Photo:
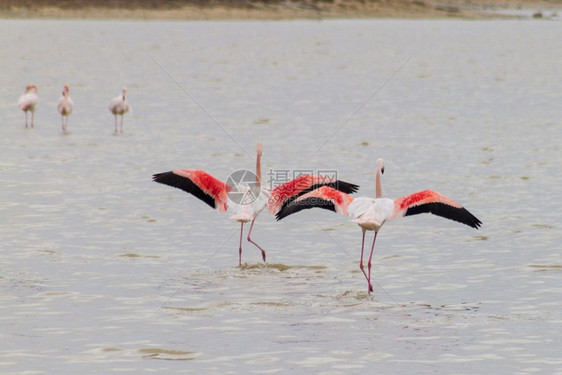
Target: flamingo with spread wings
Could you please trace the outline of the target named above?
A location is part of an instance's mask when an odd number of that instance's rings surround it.
[[[245,223],[251,222],[247,240],[254,245],[261,251],[264,262],[266,261],[266,251],[252,239],[251,235],[255,220],[266,206],[271,214],[276,214],[293,200],[300,196],[323,186],[348,194],[356,192],[359,186],[344,181],[322,176],[302,175],[271,190],[261,184],[261,159],[263,146],[258,143],[257,152],[255,181],[251,187],[236,184],[230,185],[219,180],[202,170],[190,169],[180,169],[153,175],[153,181],[177,188],[193,195],[220,212],[235,211],[230,218],[240,223],[239,266],[241,265],[243,227]],[[228,197],[238,193],[252,197],[244,204],[238,204]]]
[[[432,190],[426,190],[411,194],[394,200],[382,197],[381,176],[385,171],[383,158],[376,161],[376,187],[375,198],[365,197],[359,197],[355,198],[345,193],[325,186],[302,195],[284,206],[276,215],[277,221],[302,210],[316,207],[331,210],[337,213],[352,217],[357,224],[362,228],[362,241],[360,267],[368,283],[369,293],[373,291],[371,280],[371,267],[374,248],[378,232],[385,222],[402,217],[425,213],[429,213],[462,223],[476,229],[482,225],[481,221],[473,215],[460,204],[451,199]],[[363,257],[366,231],[375,231],[368,262],[368,273],[364,272]]]

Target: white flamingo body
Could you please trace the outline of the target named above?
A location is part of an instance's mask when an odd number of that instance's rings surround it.
[[[19,98],[18,103],[19,108],[25,112],[25,127],[28,128],[28,112],[31,112],[31,127],[34,128],[34,113],[38,105],[39,100],[38,93],[38,87],[35,85],[28,85],[26,88],[25,93]]]
[[[121,95],[115,98],[110,102],[109,107],[110,112],[114,115],[115,119],[115,134],[119,133],[118,132],[118,124],[117,117],[121,115],[120,128],[121,135],[123,132],[123,118],[124,114],[128,112],[130,108],[126,98],[127,88],[123,87]]]
[[[177,188],[187,192],[195,196],[220,212],[232,212],[230,218],[240,223],[239,265],[241,265],[243,227],[245,223],[251,222],[247,240],[253,244],[261,251],[264,262],[266,261],[266,254],[264,249],[251,239],[251,235],[255,220],[267,206],[272,214],[278,213],[284,205],[300,195],[318,186],[332,186],[348,193],[356,192],[358,186],[346,182],[326,178],[322,179],[317,176],[304,175],[277,187],[271,191],[265,187],[261,185],[261,159],[263,146],[258,143],[256,165],[256,186],[260,188],[260,193],[250,204],[237,204],[229,200],[228,194],[234,191],[245,193],[250,193],[248,186],[231,186],[215,178],[202,170],[192,170],[184,169],[161,173],[153,175],[153,181]]]
[[[246,223],[254,220],[266,207],[271,196],[271,194],[268,189],[262,187],[259,195],[251,204],[241,205],[233,204],[229,206],[229,210],[231,210],[235,213],[229,218],[241,223]],[[247,187],[236,186],[241,191]]]
[[[373,290],[370,280],[371,270],[371,261],[377,234],[383,225],[387,222],[401,217],[425,213],[430,213],[465,224],[476,229],[481,226],[481,221],[473,215],[461,205],[453,200],[432,190],[425,190],[399,198],[394,200],[382,197],[381,175],[384,171],[384,162],[381,158],[377,162],[376,185],[376,198],[364,197],[355,198],[350,195],[335,190],[329,187],[321,187],[299,197],[287,205],[276,215],[278,220],[302,210],[317,207],[331,210],[349,217],[362,228],[363,235],[362,242],[360,267],[368,282],[369,292]],[[364,271],[363,262],[364,243],[366,231],[374,231],[375,234],[368,263],[368,274]]]
[[[58,102],[57,109],[61,117],[61,124],[63,133],[67,133],[68,119],[69,115],[71,114],[73,110],[74,104],[72,100],[69,95],[69,85],[64,85],[63,89],[62,94]]]
[[[378,231],[382,226],[391,216],[394,210],[394,204],[392,200],[387,198],[378,198],[376,199],[364,197],[358,197],[351,203],[348,209],[349,213],[356,220],[354,220],[362,229],[370,231]]]
[[[126,99],[123,95],[120,95],[112,100],[109,107],[112,114],[117,115],[123,115],[129,111],[129,107],[128,103]]]

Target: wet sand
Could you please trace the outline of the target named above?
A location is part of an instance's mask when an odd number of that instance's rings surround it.
[[[396,0],[362,1],[358,0],[312,1],[292,1],[276,2],[227,0],[208,2],[181,0],[167,2],[160,4],[145,3],[141,0],[127,2],[126,8],[121,0],[104,1],[96,0],[87,0],[76,2],[61,0],[44,1],[22,0],[5,0],[0,7],[0,18],[45,18],[78,19],[126,19],[187,20],[242,20],[255,19],[259,20],[358,18],[454,18],[475,19],[505,17],[519,17],[505,11],[514,10],[526,10],[536,18],[553,16],[562,8],[562,4],[553,1],[533,0],[514,1],[504,0],[475,0],[469,1],[447,0],[438,1],[424,0]]]

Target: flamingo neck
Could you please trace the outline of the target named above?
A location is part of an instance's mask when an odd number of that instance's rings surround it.
[[[381,174],[381,170],[379,169],[376,174],[376,198],[380,198],[382,197],[382,193]]]
[[[258,187],[261,187],[261,157],[260,153],[257,154],[256,167],[256,175],[257,179],[256,182]]]

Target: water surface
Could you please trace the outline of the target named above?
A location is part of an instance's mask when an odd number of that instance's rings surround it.
[[[161,22],[45,21],[1,20],[0,25],[0,124],[1,233],[0,270],[0,372],[4,374],[213,373],[349,374],[354,373],[561,373],[562,287],[560,173],[562,169],[560,88],[562,83],[561,23],[540,21],[401,21]],[[270,267],[259,266],[261,254],[246,241],[242,258],[249,266],[237,268],[238,225],[187,194],[152,182],[151,174],[178,168],[201,168],[224,180],[234,170],[253,167],[255,143],[264,142],[263,167],[278,170],[337,170],[340,178],[362,185],[359,195],[374,195],[374,163],[379,156],[387,160],[382,192],[392,198],[430,187],[459,201],[485,223],[479,231],[426,214],[386,224],[377,240],[374,262],[375,294],[369,297],[358,266],[361,232],[357,226],[327,211],[307,211],[278,223],[266,213],[259,217],[252,237],[267,250]],[[41,101],[34,130],[25,129],[16,102],[28,83],[38,84]],[[133,112],[125,117],[125,135],[113,136],[113,119],[106,106],[127,85]],[[62,135],[56,105],[63,83],[69,83],[76,110],[69,122],[70,135]]]

